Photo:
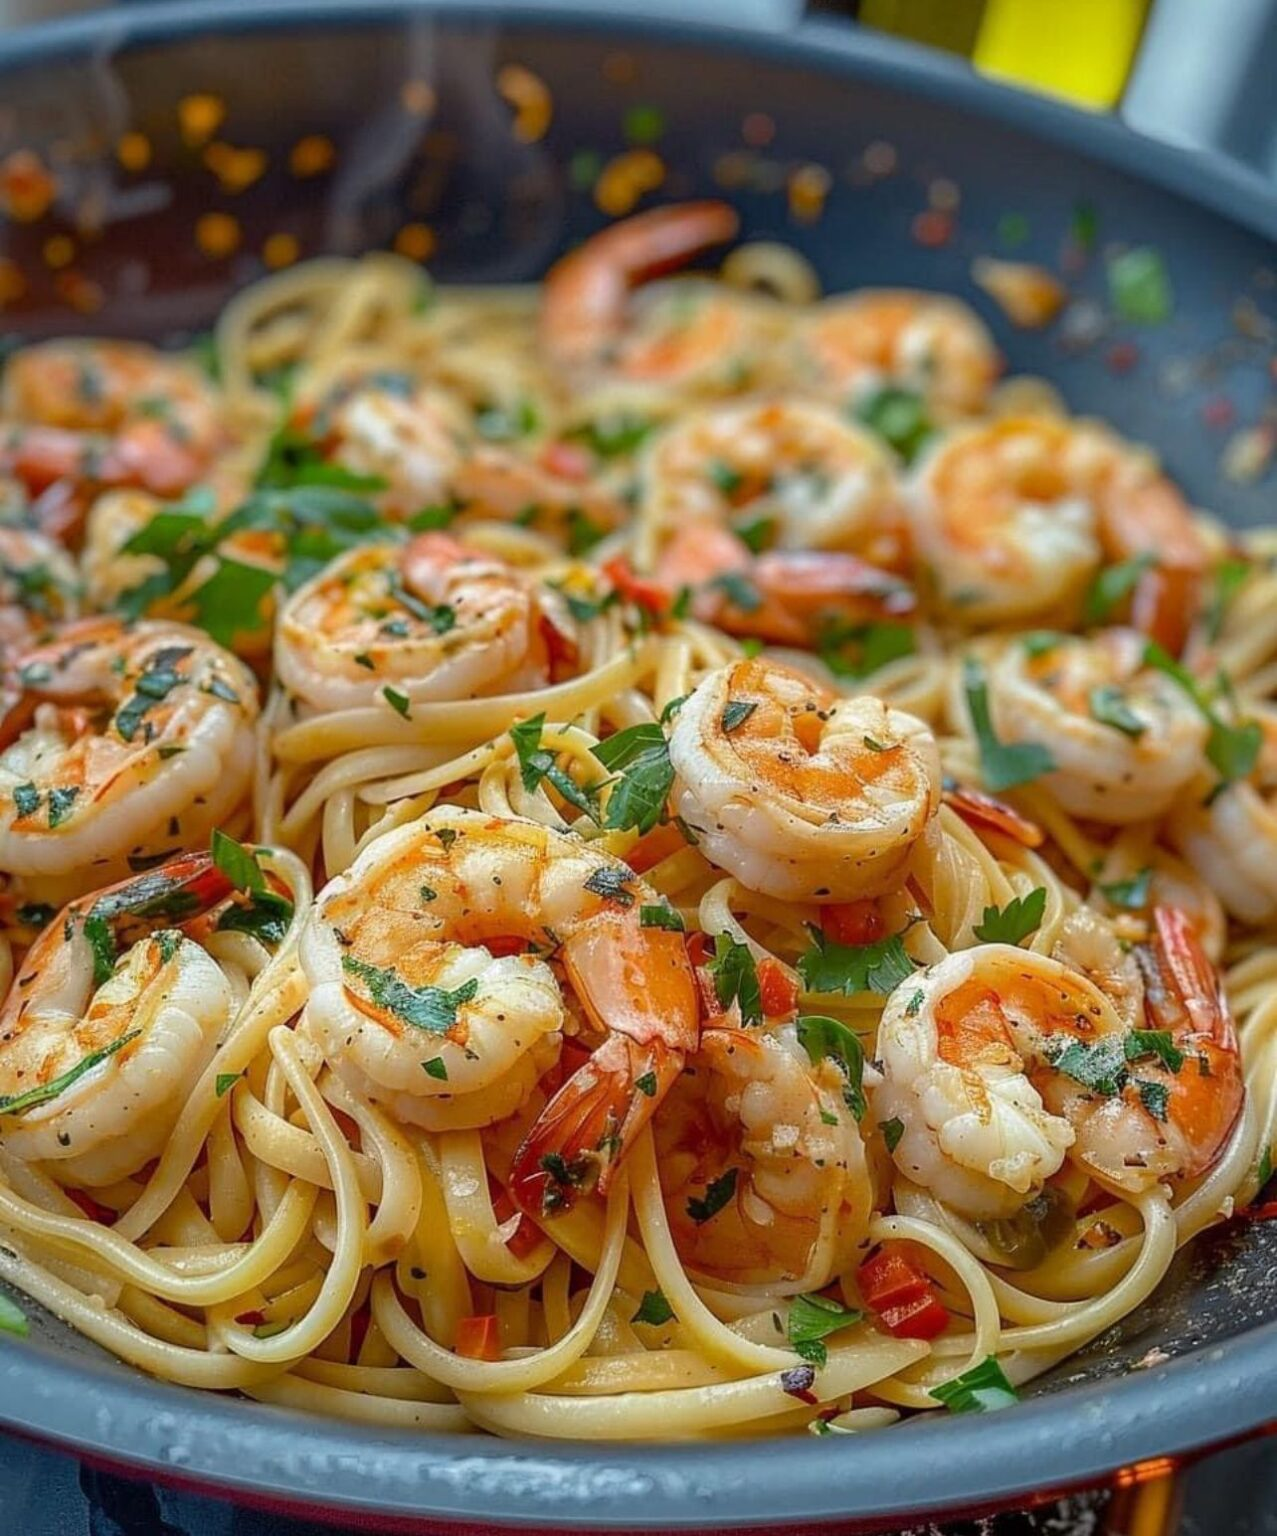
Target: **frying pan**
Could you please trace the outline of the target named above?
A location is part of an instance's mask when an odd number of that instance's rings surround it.
[[[957,291],[988,318],[1014,370],[1049,375],[1071,402],[1155,446],[1192,497],[1238,526],[1274,519],[1273,480],[1245,484],[1220,475],[1220,453],[1233,426],[1256,421],[1271,400],[1277,199],[1252,173],[1140,139],[1120,126],[974,78],[964,67],[825,19],[728,28],[684,0],[661,18],[586,6],[345,4],[335,0],[271,0],[248,9],[166,5],[75,20],[0,40],[0,193],[12,215],[0,225],[0,325],[19,339],[76,330],[178,339],[207,325],[230,292],[263,272],[263,251],[340,252],[408,243],[443,281],[533,281],[560,251],[604,221],[593,197],[599,168],[641,139],[652,198],[723,195],[738,205],[747,236],[786,239],[808,254],[829,290],[882,282]],[[923,1515],[1029,1502],[1160,1456],[1176,1456],[1252,1432],[1277,1414],[1277,1224],[1234,1222],[1199,1240],[1140,1311],[1034,1386],[1021,1406],[993,1415],[924,1419],[875,1436],[649,1447],[455,1439],[347,1425],[151,1382],[37,1313],[30,1339],[0,1345],[0,1425],[96,1459],[267,1504],[406,1529],[542,1526],[564,1530],[888,1528]],[[1016,332],[971,282],[971,259],[984,253],[1055,264],[1070,238],[1072,305],[1053,329]],[[1105,294],[1109,257],[1124,246],[1155,249],[1173,288],[1173,311],[1157,326],[1115,322]],[[544,86],[554,109],[549,127],[516,109],[530,78]],[[220,181],[204,160],[210,130],[238,153]]]

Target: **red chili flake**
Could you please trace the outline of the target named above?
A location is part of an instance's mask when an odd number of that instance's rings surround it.
[[[1232,401],[1227,396],[1215,396],[1203,404],[1201,412],[1203,421],[1209,426],[1220,428],[1230,425],[1235,418],[1236,410]]]
[[[816,1373],[811,1365],[803,1365],[785,1371],[780,1374],[779,1381],[784,1392],[809,1405],[816,1405],[819,1400],[811,1389],[814,1384]]]
[[[916,243],[929,248],[938,248],[947,245],[955,234],[955,222],[951,214],[941,210],[929,209],[916,215],[911,223],[911,234]]]
[[[260,1310],[251,1310],[235,1316],[234,1320],[237,1324],[247,1327],[258,1327],[266,1322],[266,1314]]]
[[[92,1221],[105,1226],[112,1226],[118,1217],[116,1212],[98,1202],[84,1190],[68,1187],[64,1190],[69,1197]]]
[[[1135,344],[1130,342],[1123,342],[1115,345],[1110,349],[1106,357],[1106,364],[1111,373],[1122,375],[1131,372],[1139,361],[1139,350]]]

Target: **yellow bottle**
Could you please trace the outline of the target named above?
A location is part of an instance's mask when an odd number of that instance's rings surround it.
[[[1107,110],[1119,101],[1134,60],[1150,0],[988,0],[972,60],[980,71],[1070,99],[1074,104],[1098,110]]]

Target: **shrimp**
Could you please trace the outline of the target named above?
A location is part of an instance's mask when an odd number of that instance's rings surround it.
[[[550,611],[551,591],[524,574],[441,533],[425,533],[404,545],[368,544],[341,554],[286,602],[279,616],[275,644],[275,669],[285,688],[314,710],[337,710],[372,705],[391,687],[411,702],[461,699],[500,690],[531,690],[551,680],[547,628],[562,634],[565,648],[572,640],[571,616]]]
[[[559,1089],[528,1132],[515,1159],[511,1193],[530,1215],[563,1208],[594,1181],[605,1192],[611,1171],[680,1071],[699,1034],[696,986],[680,934],[641,924],[641,903],[657,899],[626,866],[574,837],[534,822],[440,805],[419,821],[379,838],[320,895],[299,949],[311,988],[306,1023],[338,1075],[406,1121],[435,1129],[486,1126],[519,1111],[557,1054],[563,1031],[585,1023],[603,1044]]]
[[[657,437],[644,459],[644,510],[660,529],[672,530],[697,521],[760,531],[769,544],[787,549],[854,549],[862,552],[900,525],[899,498],[892,461],[878,441],[822,404],[802,401],[768,400],[711,405],[687,416]]]
[[[705,249],[733,240],[738,228],[737,214],[723,202],[704,201],[654,208],[604,229],[560,261],[550,271],[543,286],[540,331],[548,355],[561,372],[584,377],[601,375],[636,385],[652,384],[685,390],[739,388],[741,378],[760,344],[753,321],[760,304],[719,284],[683,285],[636,306],[632,292],[647,280],[682,266]]]
[[[733,634],[758,638],[774,644],[811,647],[847,630],[876,622],[907,619],[917,606],[913,590],[897,576],[845,551],[771,550],[756,556],[728,529],[693,522],[676,531],[658,560],[653,579],[673,605],[681,591],[690,593],[690,612],[699,620]]]
[[[676,772],[674,806],[696,835],[704,855],[750,888],[782,900],[844,901],[884,892],[898,881],[911,852],[938,809],[941,790],[940,754],[925,724],[873,697],[840,699],[809,678],[761,658],[728,664],[706,677],[679,708],[670,740],[670,758]]]
[[[350,381],[336,389],[312,413],[303,407],[309,432],[322,443],[326,455],[350,471],[384,483],[377,495],[379,504],[392,519],[404,520],[425,508],[449,502],[451,484],[474,437],[470,417],[462,403],[445,390],[396,375],[377,375]]]
[[[798,329],[797,377],[833,394],[839,402],[862,398],[887,385],[917,391],[938,419],[949,420],[982,412],[1003,364],[989,331],[975,313],[959,300],[938,294],[908,290],[870,289],[817,304]]]
[[[0,1142],[13,1157],[41,1163],[71,1184],[105,1185],[135,1172],[160,1151],[170,1135],[190,1091],[236,1011],[237,999],[220,965],[198,940],[205,913],[227,901],[233,887],[206,854],[185,854],[167,864],[69,904],[40,934],[27,956],[0,1012]]]
[[[224,441],[223,426],[212,389],[193,364],[137,343],[96,340],[56,340],[26,348],[10,359],[5,371],[0,413],[8,427],[0,441],[0,472],[14,475],[36,497],[61,484],[76,494],[102,487],[135,486],[165,497],[176,496],[200,479]]]
[[[1041,636],[1009,641],[988,671],[990,714],[1000,741],[1039,743],[1048,749],[1055,766],[1042,781],[1069,813],[1116,826],[1161,816],[1198,772],[1209,731],[1208,723],[1180,686],[1162,672],[1144,664],[1145,639],[1131,629],[1109,629],[1091,637]]]
[[[1277,913],[1277,711],[1263,706],[1250,706],[1262,732],[1260,752],[1248,778],[1222,784],[1211,779],[1200,780],[1188,787],[1171,812],[1168,825],[1171,839],[1193,868],[1203,876],[1233,916],[1249,924],[1268,923]]]
[[[169,622],[126,623],[99,617],[62,626],[53,640],[17,656],[5,676],[5,712],[0,721],[0,864],[31,901],[62,901],[161,854],[204,840],[242,803],[252,772],[258,699],[255,681],[244,665],[197,630]]]
[[[59,622],[76,617],[80,595],[80,580],[70,555],[55,541],[33,528],[0,525],[0,647],[5,653],[30,642]]]
[[[1095,424],[1038,418],[1008,418],[957,430],[941,439],[919,467],[906,493],[916,548],[940,608],[952,621],[975,627],[1026,621],[1072,623],[1080,615],[1083,596],[1105,561],[1138,561],[1143,568],[1131,597],[1131,624],[1178,654],[1195,614],[1201,581],[1209,565],[1207,545],[1179,491],[1144,457]]]
[[[846,1080],[830,1056],[812,1062],[792,1021],[756,1029],[707,1027],[696,1052],[655,1118],[654,1130],[668,1220],[681,1259],[701,1276],[741,1285],[780,1284],[802,1291],[819,1290],[847,1266],[863,1237],[875,1203],[873,1184],[857,1123],[845,1099]],[[703,1199],[708,1186],[722,1187],[730,1180],[730,1196],[721,1209],[706,1217]]]
[[[1138,947],[1136,966],[1100,972],[1113,995],[1073,964],[999,943],[957,952],[900,985],[889,997],[876,1040],[884,1078],[873,1094],[873,1112],[879,1121],[895,1119],[904,1127],[892,1153],[900,1172],[973,1220],[1015,1216],[1069,1157],[1107,1187],[1138,1195],[1165,1180],[1187,1180],[1207,1171],[1222,1151],[1242,1109],[1244,1086],[1236,1032],[1219,982],[1185,915],[1170,907],[1154,909],[1152,941]]]

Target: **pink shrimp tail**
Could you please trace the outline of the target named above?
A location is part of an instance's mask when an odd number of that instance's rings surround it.
[[[509,1188],[518,1207],[535,1220],[568,1210],[580,1192],[595,1188],[606,1194],[614,1171],[682,1069],[685,1056],[658,1041],[642,1044],[620,1033],[610,1035],[553,1096],[528,1133],[515,1156]]]

